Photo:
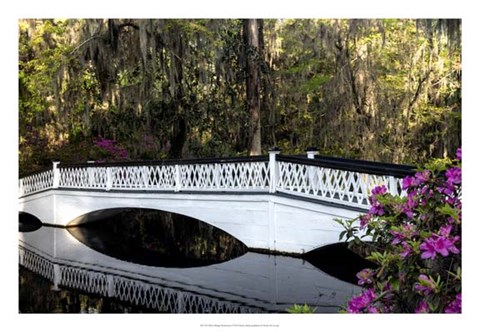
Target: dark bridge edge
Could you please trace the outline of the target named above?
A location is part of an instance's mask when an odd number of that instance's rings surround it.
[[[277,161],[289,162],[307,165],[324,167],[328,168],[378,175],[390,175],[396,177],[403,177],[415,174],[416,167],[412,165],[401,165],[359,160],[349,159],[330,157],[316,156],[315,159],[309,159],[304,157],[277,155]]]
[[[397,177],[404,177],[415,173],[416,167],[412,165],[402,165],[352,159],[322,156],[317,156],[313,159],[306,158],[305,156],[288,156],[279,154],[275,157],[277,161],[292,162],[307,165],[317,166],[378,175],[389,175]],[[269,162],[269,156],[250,156],[248,157],[203,158],[197,159],[178,159],[174,160],[170,159],[163,160],[111,162],[77,163],[62,163],[58,164],[58,168],[75,168],[98,167],[118,167],[125,166],[180,165],[211,164],[257,162]],[[51,167],[23,176],[25,177],[51,170]]]
[[[19,180],[24,179],[24,178],[32,176],[43,173],[54,170],[53,169],[53,167],[51,166],[47,167],[44,167],[36,171],[31,172],[27,173],[20,177],[19,176]],[[20,172],[19,173],[20,175]]]
[[[131,161],[119,162],[105,162],[83,163],[60,163],[57,168],[66,168],[105,167],[137,166],[176,165],[210,164],[234,163],[253,162],[268,162],[268,156],[250,156],[248,157],[236,157],[214,158],[186,159],[176,159],[154,160]]]

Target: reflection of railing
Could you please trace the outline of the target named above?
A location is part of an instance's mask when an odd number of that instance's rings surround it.
[[[255,313],[262,312],[262,309],[246,305],[191,292],[186,290],[174,289],[158,284],[134,279],[114,274],[62,264],[57,264],[50,260],[21,246],[19,246],[19,264],[53,282],[55,288],[61,286],[76,289],[84,292],[117,299],[134,305],[156,310],[160,312],[179,313]]]
[[[309,152],[309,158],[297,156],[293,157],[280,155],[278,150],[272,150],[269,157],[221,158],[173,161],[109,163],[65,164],[54,163],[53,170],[21,179],[19,191],[22,196],[50,188],[90,190],[153,191],[179,191],[256,192],[274,193],[278,192],[362,208],[368,208],[368,197],[375,186],[385,185],[391,194],[399,194],[401,190],[401,178],[412,173],[412,167],[408,166],[326,157],[319,157]]]

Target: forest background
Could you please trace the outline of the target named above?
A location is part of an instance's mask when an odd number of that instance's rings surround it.
[[[324,155],[400,163],[420,164],[433,157],[453,156],[461,141],[462,72],[460,19],[128,19],[20,19],[18,23],[19,53],[19,155],[20,175],[50,166],[53,159],[69,162],[83,162],[87,160],[125,160],[210,157],[265,154],[270,147],[279,146],[285,154],[303,153],[305,148],[315,146]]]

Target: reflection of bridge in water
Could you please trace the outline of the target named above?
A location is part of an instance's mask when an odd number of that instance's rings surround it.
[[[76,240],[66,229],[49,227],[43,227],[33,232],[20,233],[19,261],[21,265],[51,281],[55,287],[76,289],[81,291],[127,302],[131,304],[161,311],[180,313],[247,313],[282,312],[294,304],[307,304],[319,308],[317,312],[337,312],[340,305],[344,305],[347,298],[359,291],[358,287],[330,276],[302,259],[283,256],[265,255],[251,252],[229,261],[214,265],[191,268],[164,268],[148,266],[127,262],[101,254]]]
[[[21,179],[19,183],[19,210],[35,216],[46,224],[65,226],[92,220],[97,212],[108,209],[129,208],[155,209],[184,215],[198,219],[230,234],[250,248],[291,253],[304,253],[326,245],[336,243],[342,228],[333,219],[350,219],[369,208],[368,197],[372,188],[378,185],[386,185],[390,193],[395,194],[401,191],[401,177],[411,173],[411,167],[399,165],[321,157],[309,152],[309,158],[281,156],[278,151],[271,151],[269,157],[234,158],[148,162],[136,163],[54,164],[53,169]]]

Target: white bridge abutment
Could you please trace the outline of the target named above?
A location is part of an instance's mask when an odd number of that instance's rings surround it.
[[[34,215],[45,224],[63,227],[72,225],[72,221],[81,222],[81,216],[108,209],[137,208],[153,209],[185,215],[199,220],[223,230],[245,244],[247,248],[294,254],[302,254],[323,246],[339,242],[339,234],[343,229],[334,219],[354,219],[360,212],[338,206],[301,200],[281,195],[265,193],[217,193],[143,192],[60,190],[49,190],[31,195],[19,199],[19,210]]]

